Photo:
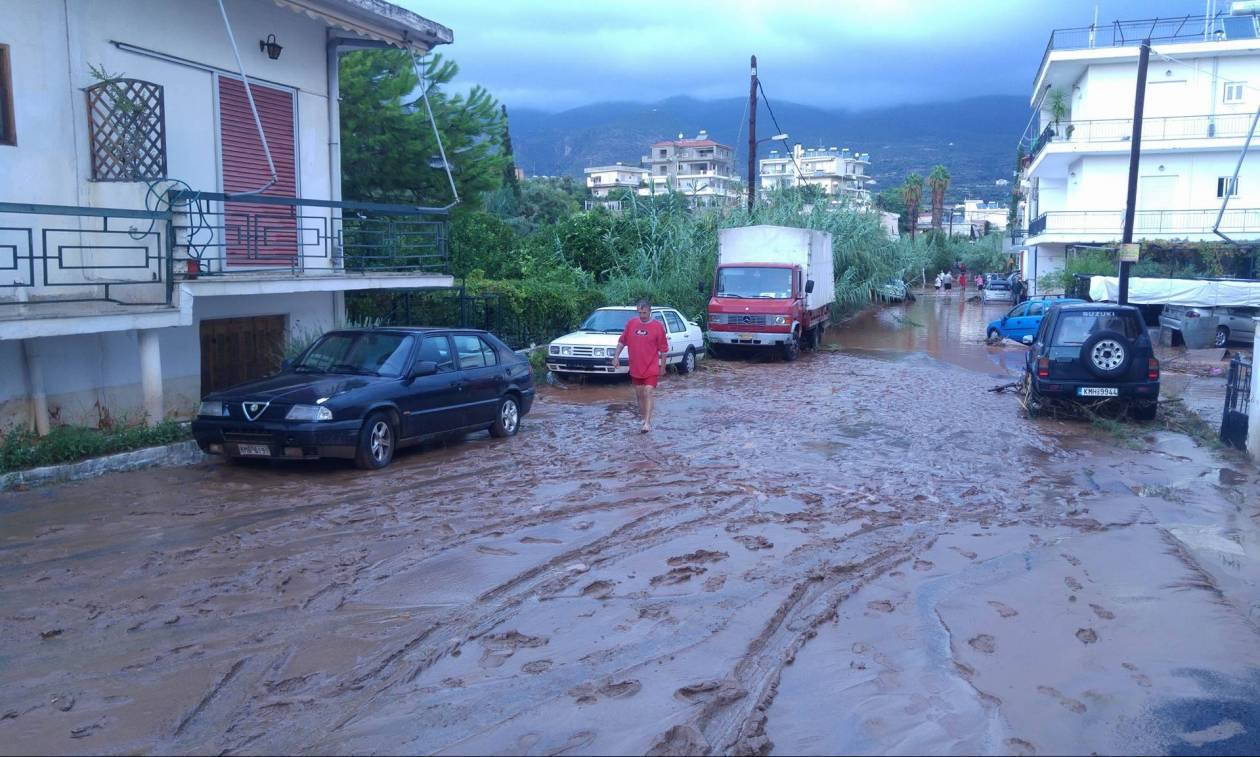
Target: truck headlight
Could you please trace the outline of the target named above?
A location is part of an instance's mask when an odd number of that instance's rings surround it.
[[[548,351],[550,355],[560,355],[560,347],[557,345],[550,345]]]
[[[790,323],[790,316],[783,316],[773,316],[770,322],[776,325],[785,325]]]
[[[227,405],[220,401],[204,401],[199,404],[198,415],[208,417],[223,417],[228,415]]]
[[[294,421],[327,421],[333,419],[333,413],[329,408],[317,405],[294,405],[287,414],[284,419]]]

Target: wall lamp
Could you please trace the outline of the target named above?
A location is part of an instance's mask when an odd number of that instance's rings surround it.
[[[275,34],[269,34],[266,40],[260,40],[260,51],[265,51],[270,59],[275,60],[279,58],[283,48],[276,40]]]

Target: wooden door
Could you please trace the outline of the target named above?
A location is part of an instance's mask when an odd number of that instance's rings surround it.
[[[224,246],[227,266],[292,266],[298,254],[298,209],[288,206],[243,202],[227,202],[224,208]],[[219,112],[223,189],[225,193],[253,192],[268,182],[270,177],[267,161],[243,82],[223,75],[219,80]],[[277,182],[260,194],[264,196],[296,197],[295,111],[292,92],[260,85],[251,81],[250,87],[277,175]]]
[[[279,370],[283,355],[286,320],[284,315],[246,317],[204,320],[200,324],[201,366],[201,391],[203,395],[273,374]]]

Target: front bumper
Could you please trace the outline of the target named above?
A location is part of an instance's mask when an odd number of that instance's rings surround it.
[[[625,375],[629,373],[629,357],[622,357],[616,367],[610,364],[610,358],[592,358],[552,355],[548,355],[546,362],[547,368],[554,372],[578,373],[612,375]]]
[[[756,346],[774,346],[784,344],[792,339],[791,331],[774,332],[756,331],[721,331],[710,329],[707,333],[707,338],[711,343],[725,345]]]
[[[1097,396],[1081,396],[1077,390],[1081,388],[1113,388],[1117,390],[1117,398],[1152,400],[1158,400],[1160,388],[1160,381],[1111,383],[1100,381],[1061,380],[1048,378],[1045,379],[1034,377],[1032,384],[1035,391],[1042,396],[1065,399],[1094,400],[1109,398]]]
[[[239,420],[199,417],[192,422],[192,433],[199,446],[204,452],[235,457],[251,457],[280,459],[355,458],[361,424],[360,420],[300,423],[273,421],[243,422]],[[268,448],[268,456],[242,454],[242,445]]]

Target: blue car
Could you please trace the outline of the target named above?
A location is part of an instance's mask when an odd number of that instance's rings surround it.
[[[1035,298],[1016,305],[1002,318],[989,323],[986,334],[989,341],[995,341],[1001,338],[1011,339],[1018,342],[1030,341],[1036,333],[1045,314],[1053,305],[1085,302],[1084,300],[1069,298],[1056,297],[1052,298]]]

